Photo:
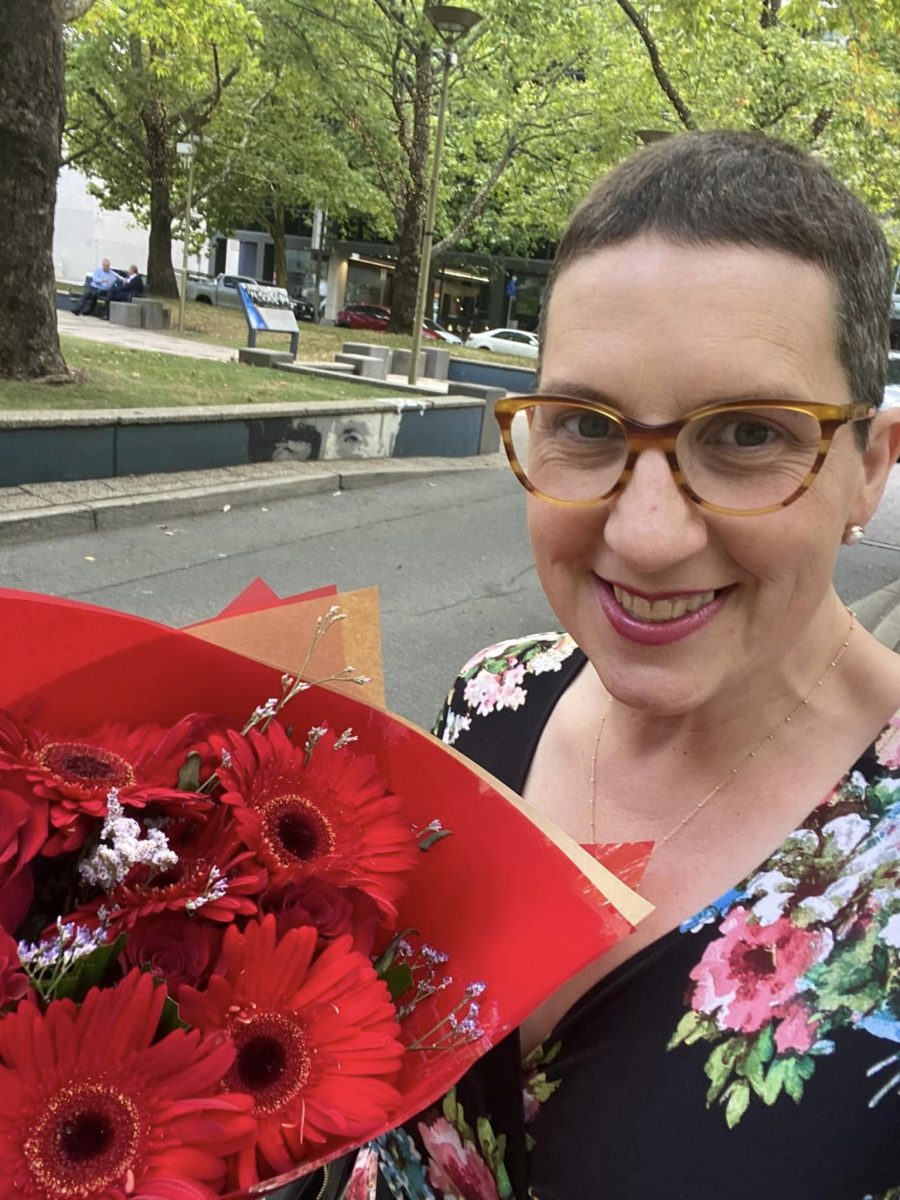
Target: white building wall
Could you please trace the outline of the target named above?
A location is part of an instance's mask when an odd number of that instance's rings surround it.
[[[137,223],[125,210],[109,211],[102,208],[99,201],[88,193],[87,178],[73,168],[63,167],[59,175],[53,246],[54,269],[58,280],[80,282],[105,258],[109,258],[113,267],[125,269],[134,262],[142,273],[146,273],[149,237],[148,231]],[[205,249],[198,255],[191,255],[188,269],[206,274],[208,270],[208,256]],[[175,241],[172,248],[172,260],[177,272],[181,266],[182,243]]]

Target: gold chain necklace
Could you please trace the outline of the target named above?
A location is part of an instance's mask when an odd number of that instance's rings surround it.
[[[801,702],[773,728],[684,816],[676,824],[665,836],[654,843],[653,850],[654,854],[675,836],[707,806],[742,770],[751,761],[791,723],[807,706],[841,661],[849,645],[856,625],[855,614],[850,610],[850,625],[845,639],[834,657]],[[596,735],[591,763],[590,780],[591,828],[592,842],[597,843],[595,818],[596,800],[596,772],[598,748],[613,698],[609,696]]]

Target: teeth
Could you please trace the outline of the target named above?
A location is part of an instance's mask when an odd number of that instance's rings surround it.
[[[662,622],[676,619],[688,613],[696,612],[715,598],[715,591],[708,591],[690,596],[683,596],[655,601],[650,601],[644,597],[635,595],[614,584],[613,589],[617,602],[630,613],[639,619],[652,622]]]

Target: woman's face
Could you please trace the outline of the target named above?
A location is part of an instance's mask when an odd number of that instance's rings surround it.
[[[529,524],[538,571],[550,603],[618,699],[646,711],[672,714],[691,711],[714,700],[739,697],[742,683],[777,687],[783,671],[796,670],[803,681],[827,664],[839,611],[830,585],[837,552],[847,523],[865,523],[873,504],[870,472],[849,425],[839,430],[814,485],[791,506],[765,516],[725,517],[702,510],[677,489],[663,455],[654,449],[641,454],[627,488],[611,502],[591,509],[564,509],[529,496]],[[852,398],[834,346],[835,301],[832,283],[819,268],[777,251],[725,245],[682,247],[655,236],[644,236],[573,261],[561,274],[552,293],[542,352],[540,392],[596,398],[638,421],[663,424],[713,402],[755,397],[841,405]],[[647,606],[668,601],[675,616],[686,607],[698,610],[670,636],[664,624],[647,622]]]

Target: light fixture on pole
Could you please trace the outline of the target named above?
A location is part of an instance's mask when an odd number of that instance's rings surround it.
[[[196,150],[195,139],[177,143],[176,148],[177,153],[188,160],[188,170],[186,200],[183,227],[183,249],[179,306],[178,331],[183,334],[184,326],[187,285],[189,247],[192,207],[193,173]]]
[[[444,5],[425,5],[425,15],[443,39],[442,62],[442,79],[436,126],[430,185],[426,209],[412,337],[408,383],[415,386],[418,378],[418,362],[430,277],[431,259],[441,156],[448,99],[450,69],[457,63],[457,56],[450,48],[481,21],[481,15],[466,8]]]

